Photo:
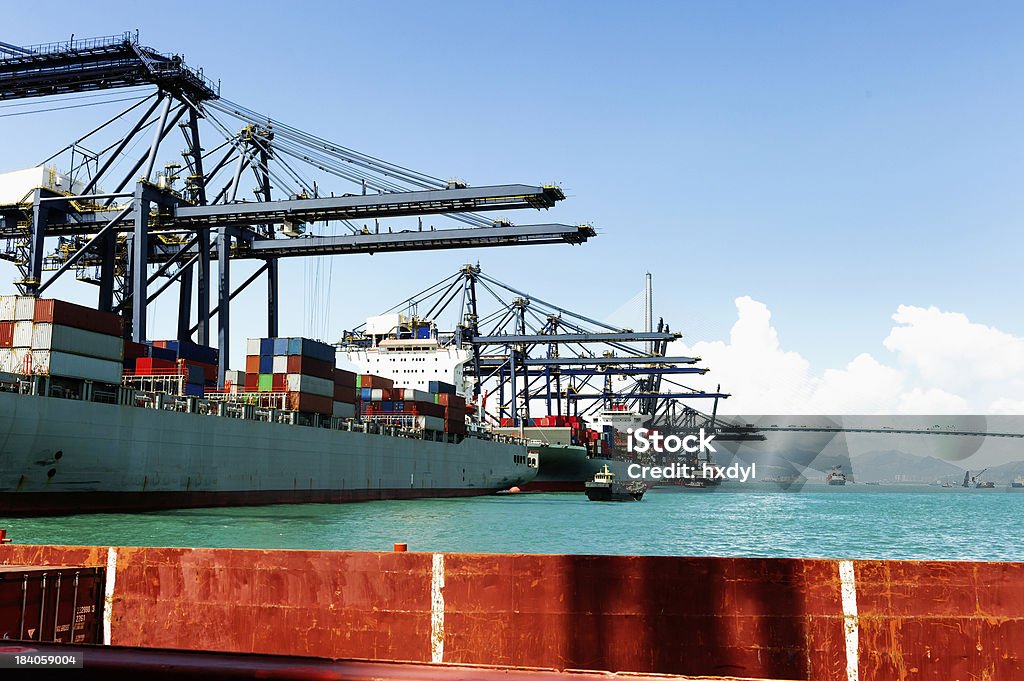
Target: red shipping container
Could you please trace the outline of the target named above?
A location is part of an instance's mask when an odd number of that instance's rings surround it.
[[[309,357],[298,355],[289,355],[287,359],[287,373],[294,374],[301,374],[326,379],[334,379],[334,367],[333,363]]]
[[[132,360],[148,356],[148,349],[146,345],[129,341],[124,341],[124,357],[125,361],[132,359]]]
[[[464,409],[466,404],[465,397],[443,393],[437,395],[437,403],[442,405]],[[538,422],[542,421],[546,421],[546,419],[537,419]],[[545,425],[547,424],[538,423],[538,425]]]
[[[247,375],[260,373],[259,369],[260,359],[260,355],[246,355],[245,370]]]
[[[357,375],[353,372],[337,368],[333,370],[335,384],[338,385],[355,388],[357,383]]]
[[[344,402],[349,404],[353,404],[356,402],[357,390],[354,386],[350,387],[338,385],[336,384],[334,388],[334,401]]]
[[[363,374],[359,376],[359,383],[358,387],[364,388],[381,389],[389,389],[394,387],[394,381],[391,379],[368,374]]]
[[[177,372],[178,368],[176,362],[172,360],[156,359],[148,357],[141,357],[136,359],[136,372],[143,375],[162,374],[172,374]]]
[[[282,392],[287,391],[287,373],[274,373],[272,380],[272,391],[277,392]]]
[[[330,416],[333,412],[333,401],[331,397],[312,395],[308,393],[288,392],[288,399],[289,409],[296,411],[316,413]]]
[[[0,321],[0,348],[11,348],[13,345],[13,330],[14,322]]]
[[[103,312],[63,301],[51,299],[39,299],[35,301],[34,316],[34,321],[50,323],[63,325],[113,336],[121,336],[123,332],[122,319],[116,314],[109,312]]]
[[[259,377],[258,373],[246,373],[244,388],[246,392],[257,392],[258,390]]]

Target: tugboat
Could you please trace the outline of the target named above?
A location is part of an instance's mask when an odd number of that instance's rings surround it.
[[[847,477],[842,471],[841,465],[837,465],[832,467],[831,471],[827,474],[826,479],[827,484],[833,486],[841,486],[845,485],[847,481]]]
[[[593,480],[585,482],[585,492],[589,501],[640,501],[646,489],[645,484],[637,480],[627,483],[615,480],[615,475],[605,464],[602,469],[596,473]]]

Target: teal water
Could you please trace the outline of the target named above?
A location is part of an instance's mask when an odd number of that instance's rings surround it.
[[[0,523],[18,543],[361,550],[391,550],[394,542],[407,542],[411,551],[795,557],[1023,561],[1022,516],[1024,509],[1024,490],[974,490],[921,487],[871,487],[860,485],[837,488],[807,486],[799,494],[773,491],[717,492],[653,489],[638,503],[589,503],[583,494],[526,494],[471,498],[187,510],[149,513],[81,515],[55,518],[0,519]]]

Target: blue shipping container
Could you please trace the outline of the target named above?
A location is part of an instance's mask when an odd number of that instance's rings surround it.
[[[204,389],[203,385],[186,384],[184,392],[186,396],[200,397],[204,397]]]
[[[288,339],[287,355],[299,355],[328,362],[333,365],[335,362],[335,348],[331,345],[307,338],[296,337]]]
[[[381,411],[387,413],[393,412],[393,403],[390,401],[381,401]]]
[[[261,338],[260,341],[260,356],[270,356],[274,354],[275,338]]]
[[[447,394],[456,395],[456,389],[454,385],[440,381],[430,381],[428,384],[428,388],[429,392],[437,394]]]
[[[275,338],[273,346],[273,354],[276,356],[287,356],[289,353],[289,338]]]
[[[372,388],[360,388],[360,399],[363,401],[372,401]]]
[[[177,358],[212,364],[216,364],[218,360],[218,350],[210,347],[204,346],[188,341],[167,341],[167,349],[173,351],[177,354]]]
[[[273,356],[261,356],[259,364],[259,374],[273,374]]]
[[[168,360],[173,361],[177,359],[176,351],[170,349],[152,346],[149,349],[147,356],[156,359]]]
[[[416,328],[416,339],[427,339],[431,338],[431,328],[428,326],[422,326]]]

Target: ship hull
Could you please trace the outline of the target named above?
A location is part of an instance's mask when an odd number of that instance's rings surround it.
[[[41,515],[104,511],[131,511],[197,507],[355,501],[484,495],[526,483],[537,474],[528,464],[524,445],[468,437],[458,444],[360,432],[354,432],[0,392],[0,515]]]
[[[619,479],[628,479],[627,469],[630,462],[607,458],[589,457],[585,448],[572,445],[544,445],[530,447],[530,451],[537,454],[539,467],[536,478],[520,488],[527,492],[583,492],[587,483],[606,465]]]

